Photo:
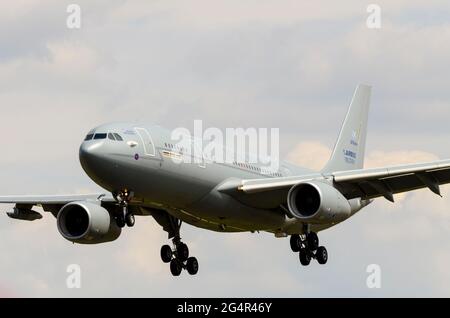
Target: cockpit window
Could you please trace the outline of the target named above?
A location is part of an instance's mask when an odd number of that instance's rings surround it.
[[[94,138],[95,140],[100,139],[106,139],[107,135],[106,133],[98,133],[94,135]]]
[[[100,133],[92,134],[91,133],[86,136],[85,141],[91,140],[94,139],[94,140],[105,139],[107,138],[114,141],[123,141],[123,138],[117,133]]]
[[[118,133],[114,133],[115,139],[118,141],[123,141],[123,139]]]

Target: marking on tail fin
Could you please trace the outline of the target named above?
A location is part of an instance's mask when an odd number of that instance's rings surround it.
[[[368,114],[370,102],[371,87],[367,85],[359,85],[356,89],[349,107],[344,121],[341,128],[339,136],[336,143],[331,157],[324,169],[321,171],[327,173],[337,171],[341,171],[359,169],[363,168],[364,158],[367,130]]]

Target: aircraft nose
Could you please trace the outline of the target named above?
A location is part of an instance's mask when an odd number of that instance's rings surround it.
[[[101,145],[101,142],[83,142],[80,147],[79,152],[79,159],[81,164],[83,168],[86,172],[93,169],[98,162],[99,160],[99,149]]]

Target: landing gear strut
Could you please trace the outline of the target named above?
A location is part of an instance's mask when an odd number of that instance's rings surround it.
[[[191,275],[196,275],[198,271],[199,267],[197,259],[194,257],[189,257],[189,251],[188,247],[185,243],[181,242],[181,238],[177,235],[173,240],[173,249],[168,245],[163,245],[161,249],[161,258],[164,263],[170,263],[170,270],[173,276],[179,276],[184,268]]]
[[[326,248],[322,246],[319,246],[319,238],[315,232],[308,232],[304,235],[295,234],[291,236],[290,241],[290,245],[293,252],[299,252],[299,256],[300,262],[303,266],[308,266],[312,259],[316,259],[320,265],[326,264],[328,260],[328,254]]]
[[[181,241],[180,230],[182,223],[182,221],[165,211],[154,209],[152,211],[152,216],[156,221],[168,234],[168,238],[172,240],[172,246],[168,245],[162,245],[160,252],[161,260],[165,263],[170,264],[170,270],[173,276],[179,276],[184,269],[191,275],[196,275],[199,269],[197,258],[191,256],[187,245]]]
[[[119,205],[122,209],[121,213],[118,214],[116,218],[117,225],[121,228],[125,227],[126,224],[129,227],[133,227],[135,223],[135,218],[134,214],[130,211],[128,206],[130,201],[133,197],[133,192],[131,192],[126,189],[119,192],[117,192],[113,193],[114,198],[115,198]]]

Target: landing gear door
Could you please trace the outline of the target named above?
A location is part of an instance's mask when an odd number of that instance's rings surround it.
[[[144,154],[147,156],[152,156],[154,157],[156,155],[155,146],[151,137],[147,129],[143,128],[135,128],[135,129],[139,136],[143,145]]]

